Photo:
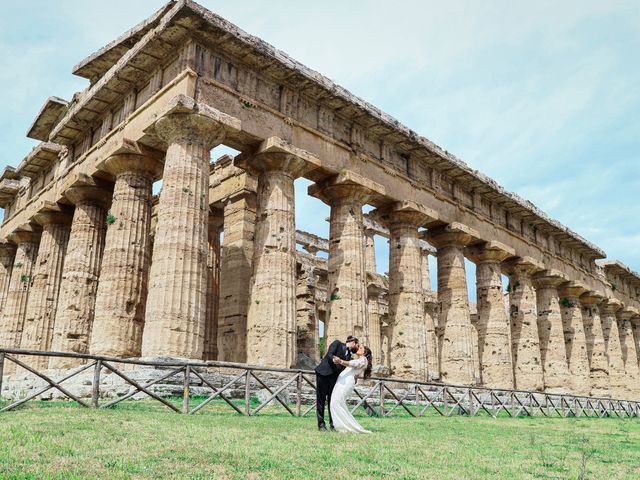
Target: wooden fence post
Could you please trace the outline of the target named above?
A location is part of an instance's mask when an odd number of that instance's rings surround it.
[[[182,413],[188,413],[189,409],[190,385],[190,366],[186,365],[184,370],[183,393],[183,400]]]
[[[296,392],[296,416],[300,417],[301,415],[301,409],[302,381],[302,373],[300,372],[297,377]]]
[[[102,360],[97,360],[95,365],[92,389],[92,406],[97,409],[99,406],[100,378],[101,371],[102,365]]]
[[[245,382],[245,415],[250,416],[250,377],[251,371],[247,369],[246,373]]]

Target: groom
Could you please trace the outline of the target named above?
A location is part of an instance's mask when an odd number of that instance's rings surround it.
[[[338,340],[333,341],[330,345],[326,354],[315,369],[316,375],[316,380],[317,402],[316,401],[318,428],[321,432],[327,430],[324,418],[325,402],[328,398],[330,427],[333,431],[333,421],[331,417],[330,402],[333,389],[340,373],[345,367],[336,364],[333,360],[334,356],[338,357],[343,360],[350,360],[352,352],[357,352],[359,346],[358,339],[349,335],[344,343]]]

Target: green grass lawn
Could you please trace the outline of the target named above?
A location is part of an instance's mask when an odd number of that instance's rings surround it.
[[[442,418],[433,414],[417,419],[402,415],[382,419],[359,416],[362,424],[375,433],[365,436],[316,432],[314,418],[293,418],[276,408],[268,408],[255,417],[241,417],[220,403],[215,403],[194,415],[177,415],[158,403],[147,401],[129,401],[108,410],[91,410],[73,406],[65,402],[35,402],[17,411],[0,414],[0,479],[177,479],[242,478],[265,479],[383,478],[398,479],[556,479],[579,478],[602,479],[640,479],[640,419],[573,419],[461,417]]]

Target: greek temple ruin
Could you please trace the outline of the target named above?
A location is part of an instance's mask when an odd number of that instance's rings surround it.
[[[618,261],[608,260],[602,250],[433,143],[326,78],[190,0],[170,1],[159,11],[75,66],[72,74],[88,79],[89,86],[69,100],[53,97],[46,100],[26,135],[41,142],[14,167],[6,167],[0,178],[0,207],[5,208],[0,234],[0,348],[85,353],[118,357],[166,357],[227,361],[286,368],[311,365],[319,359],[320,323],[327,340],[353,334],[372,347],[379,375],[464,385],[640,400],[640,275]],[[330,207],[328,239],[296,230],[294,181],[302,177],[312,182],[307,193]],[[375,235],[389,239],[389,274],[376,273]],[[62,369],[77,366],[78,359],[40,356],[31,361],[35,368]],[[470,305],[464,259],[475,262],[477,306]],[[211,160],[211,150],[222,144],[241,153]],[[431,290],[428,257],[437,262],[437,289]],[[162,180],[160,195],[153,196],[153,183]],[[506,298],[501,276],[510,278]]]

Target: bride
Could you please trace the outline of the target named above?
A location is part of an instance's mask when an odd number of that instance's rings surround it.
[[[330,402],[330,410],[335,430],[345,433],[372,433],[363,428],[355,419],[351,413],[347,404],[347,400],[351,395],[355,387],[356,377],[360,377],[366,379],[370,377],[372,368],[371,351],[368,347],[361,345],[356,353],[358,357],[353,360],[343,360],[338,357],[334,357],[333,362],[347,367],[340,374],[333,390]]]

